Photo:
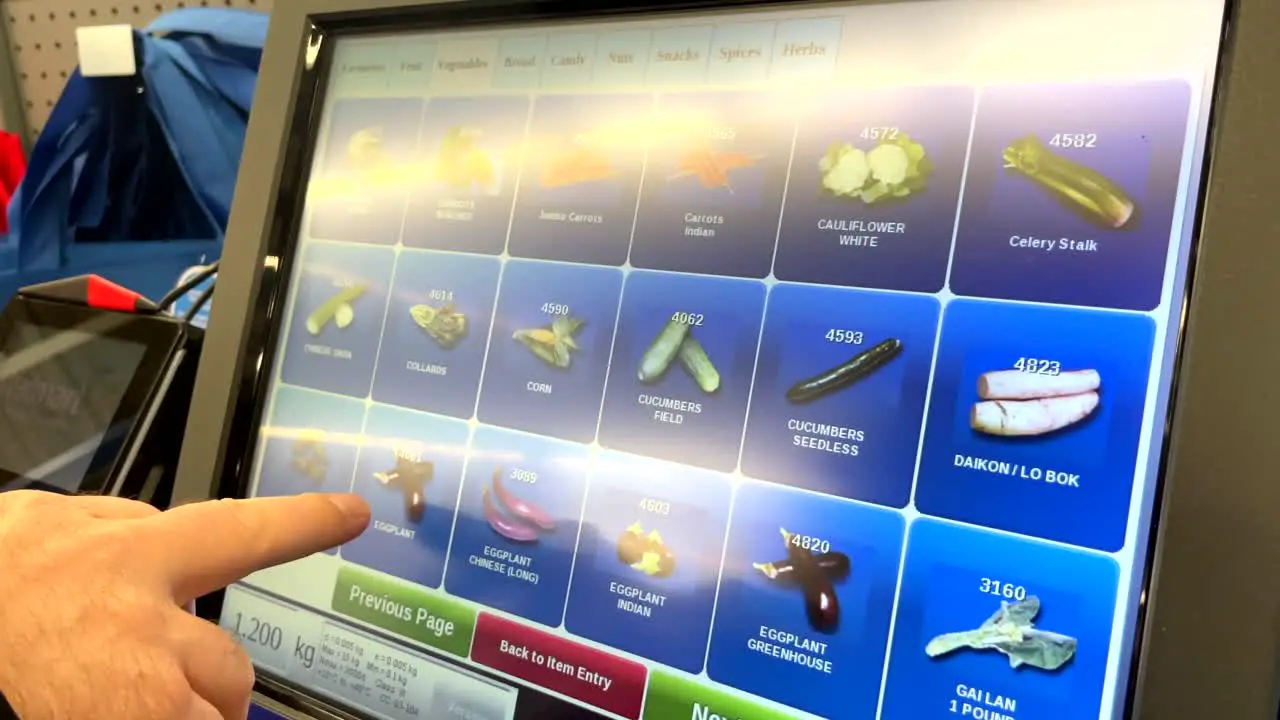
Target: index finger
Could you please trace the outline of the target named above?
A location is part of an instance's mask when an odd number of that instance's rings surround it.
[[[210,501],[181,506],[138,522],[161,580],[171,588],[175,601],[180,605],[230,584],[253,572],[307,556],[347,542],[360,534],[368,524],[371,515],[367,503],[357,496],[348,494],[307,494],[287,497]]]

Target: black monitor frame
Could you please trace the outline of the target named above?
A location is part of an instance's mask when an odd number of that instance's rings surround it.
[[[1280,326],[1264,314],[1280,286],[1280,215],[1271,196],[1280,185],[1280,149],[1273,140],[1275,119],[1280,116],[1280,89],[1272,74],[1280,64],[1280,47],[1270,30],[1280,26],[1280,4],[1265,0],[1228,1],[1224,52],[1213,109],[1190,278],[1194,291],[1183,304],[1174,392],[1165,425],[1156,541],[1150,545],[1150,568],[1141,597],[1140,656],[1131,669],[1130,716],[1165,719],[1189,717],[1271,718],[1280,702],[1280,521],[1280,445],[1274,435],[1276,398],[1280,393]],[[209,326],[173,501],[243,494],[280,321],[313,150],[295,139],[315,137],[333,37],[379,29],[446,28],[490,19],[529,20],[725,7],[706,0],[599,0],[591,4],[559,0],[293,0],[274,9],[222,264],[216,312]],[[736,9],[781,3],[739,0]]]
[[[136,344],[143,348],[143,354],[112,418],[107,426],[108,432],[123,432],[111,442],[103,442],[95,449],[88,473],[77,490],[83,494],[107,494],[133,496],[139,488],[129,486],[126,481],[129,448],[133,448],[147,425],[145,417],[158,393],[164,390],[162,377],[177,351],[184,346],[187,332],[183,324],[167,316],[134,315],[26,297],[19,293],[0,311],[0,346],[18,323],[27,323],[51,331],[81,330],[97,337],[110,338]],[[0,468],[0,488],[18,478],[13,469]]]

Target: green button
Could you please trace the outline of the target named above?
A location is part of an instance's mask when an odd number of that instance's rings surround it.
[[[476,623],[476,611],[441,595],[351,566],[345,566],[339,570],[331,607],[336,612],[365,622],[440,650],[462,657],[467,657]]]
[[[745,699],[688,679],[653,671],[650,676],[643,716],[644,720],[670,720],[674,718],[721,718],[725,720],[791,720],[794,716],[785,712],[762,706]]]

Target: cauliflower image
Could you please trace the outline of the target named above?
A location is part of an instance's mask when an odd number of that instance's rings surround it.
[[[850,143],[841,141],[832,144],[819,162],[821,192],[835,197],[857,199],[868,204],[892,198],[905,198],[924,189],[933,167],[922,145],[913,141],[904,133],[898,133],[891,139],[883,139],[867,152]]]
[[[822,174],[822,185],[824,189],[838,196],[855,196],[866,184],[871,175],[871,168],[866,153],[846,143],[841,143],[832,147],[819,163],[819,169]]]
[[[910,165],[910,160],[906,151],[902,147],[892,144],[880,144],[867,154],[867,161],[871,169],[874,179],[889,185],[898,185],[905,182]]]

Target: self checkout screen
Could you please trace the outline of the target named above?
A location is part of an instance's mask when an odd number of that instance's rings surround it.
[[[1179,315],[1183,306],[1223,10],[1221,3],[1091,2],[793,4],[767,9],[340,39],[334,52],[253,474],[253,495],[354,490],[374,507],[369,532],[338,550],[254,576],[228,594],[223,617],[267,671],[362,713],[385,718],[511,718],[531,692],[615,718],[935,718],[1091,720],[1121,716],[1129,694]]]
[[[72,493],[84,490],[101,490],[102,474],[108,467],[99,467],[99,462],[114,462],[119,446],[135,418],[119,416],[121,406],[147,351],[147,345],[101,334],[116,322],[109,315],[77,329],[43,324],[38,310],[27,315],[16,300],[11,306],[21,315],[0,330],[0,491],[33,487]]]

